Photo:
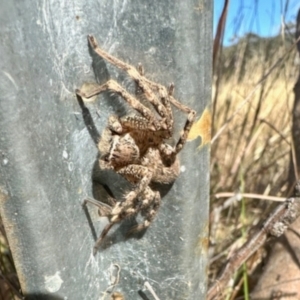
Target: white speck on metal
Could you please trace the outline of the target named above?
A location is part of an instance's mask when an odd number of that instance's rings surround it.
[[[63,150],[63,158],[68,159],[68,152],[65,150]]]
[[[60,272],[58,270],[54,275],[48,276],[44,276],[44,281],[46,290],[51,293],[57,292],[60,289],[63,282],[63,281],[60,276]]]

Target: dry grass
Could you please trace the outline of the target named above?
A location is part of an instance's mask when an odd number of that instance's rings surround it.
[[[14,265],[13,259],[11,254],[5,234],[4,227],[0,218],[0,299],[3,300],[21,299],[20,290],[20,286]]]
[[[276,39],[262,40],[249,36],[232,49],[225,49],[219,71],[214,80],[214,93],[213,98],[216,103],[213,132],[218,134],[219,129],[226,124],[226,128],[212,145],[211,158],[211,240],[212,246],[210,250],[211,258],[211,278],[214,279],[226,259],[236,247],[241,245],[252,227],[265,218],[267,214],[274,205],[271,201],[263,200],[241,199],[237,192],[286,197],[287,193],[287,179],[290,163],[290,155],[292,146],[291,135],[291,121],[294,95],[293,87],[297,79],[299,66],[295,65],[296,49],[287,52],[292,43],[278,37]],[[261,259],[262,251],[252,262],[247,264],[248,273],[253,271]],[[237,195],[229,199],[214,197],[221,192],[232,192]],[[245,278],[240,275],[232,287],[240,281],[240,286],[244,283]],[[228,299],[235,299],[236,291],[231,294]],[[284,56],[283,61],[279,59]]]

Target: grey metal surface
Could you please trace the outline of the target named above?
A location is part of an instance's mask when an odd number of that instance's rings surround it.
[[[96,196],[96,190],[105,184],[118,196],[124,192],[124,180],[113,174],[103,174],[98,170],[96,141],[111,113],[124,113],[127,108],[122,100],[109,93],[99,97],[95,102],[81,106],[73,92],[85,82],[103,82],[111,77],[130,88],[130,81],[124,74],[94,55],[88,48],[86,36],[93,33],[104,50],[134,65],[142,62],[150,78],[165,85],[175,82],[175,97],[196,110],[199,116],[209,104],[211,89],[211,58],[212,6],[211,1],[116,1],[46,1],[11,1],[2,2],[0,13],[0,149],[1,161],[0,186],[1,214],[7,233],[23,291],[31,299],[111,299],[104,294],[112,282],[111,273],[116,273],[116,265],[120,268],[118,285],[113,289],[123,294],[126,299],[153,299],[152,295],[144,289],[144,282],[149,282],[160,299],[203,299],[206,289],[206,245],[208,229],[209,151],[206,146],[198,150],[199,140],[189,142],[180,155],[182,166],[180,176],[172,186],[162,189],[163,203],[154,223],[142,236],[125,239],[126,232],[135,220],[129,220],[109,233],[108,239],[96,256],[92,255],[93,243],[107,222],[105,218],[98,218],[96,208],[89,206],[87,211],[82,210],[81,203],[85,196]],[[176,110],[177,130],[183,125],[186,115]]]

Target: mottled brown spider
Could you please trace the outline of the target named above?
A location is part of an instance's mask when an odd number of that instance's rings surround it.
[[[158,211],[161,201],[159,192],[152,190],[149,185],[152,181],[166,184],[171,183],[179,176],[180,166],[177,154],[182,150],[194,120],[196,112],[178,101],[173,97],[174,85],[170,85],[168,89],[161,85],[151,81],[144,76],[144,71],[141,65],[136,68],[119,60],[101,49],[93,36],[88,36],[88,40],[93,50],[104,59],[127,73],[136,83],[143,96],[150,102],[154,109],[150,109],[145,106],[136,98],[129,93],[114,80],[110,80],[87,93],[80,90],[76,90],[77,95],[84,98],[89,98],[108,90],[120,95],[125,101],[139,113],[138,115],[121,117],[111,116],[98,144],[101,155],[99,162],[101,169],[112,169],[132,183],[133,189],[124,195],[123,201],[112,200],[112,207],[95,200],[86,199],[84,203],[89,202],[103,209],[110,222],[103,230],[94,247],[95,254],[102,241],[114,224],[139,213],[144,217],[144,222],[130,229],[129,234],[145,229],[150,225]],[[165,141],[173,135],[173,116],[171,104],[188,114],[187,119],[178,141],[174,147],[168,145]]]

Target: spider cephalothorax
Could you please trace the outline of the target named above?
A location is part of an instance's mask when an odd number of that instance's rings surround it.
[[[136,83],[143,96],[152,104],[154,110],[148,108],[136,98],[130,94],[114,80],[110,80],[88,93],[76,89],[76,93],[82,97],[89,98],[107,90],[117,93],[132,107],[139,113],[138,115],[121,117],[111,116],[99,142],[98,146],[101,156],[99,163],[101,169],[112,169],[132,183],[133,189],[125,195],[123,201],[112,201],[113,205],[107,209],[107,204],[105,210],[110,222],[104,229],[94,247],[95,252],[112,226],[126,218],[140,213],[145,219],[143,223],[132,228],[129,233],[140,231],[148,227],[153,220],[159,208],[161,199],[159,192],[152,190],[149,185],[152,181],[167,184],[172,182],[179,176],[179,161],[177,155],[183,148],[195,117],[195,111],[180,103],[173,97],[174,85],[170,85],[168,89],[161,85],[153,82],[146,78],[141,64],[137,69],[119,60],[101,49],[93,36],[88,36],[89,43],[96,53],[115,66],[125,71]],[[171,104],[188,114],[187,119],[178,141],[174,147],[168,145],[165,141],[173,135],[173,116]],[[101,207],[103,204],[95,200],[88,199],[88,201]]]

